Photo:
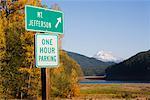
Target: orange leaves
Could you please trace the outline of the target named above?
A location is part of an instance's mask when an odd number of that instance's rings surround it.
[[[62,74],[60,73],[64,71],[64,69],[60,63],[59,67],[53,69],[53,74],[57,74],[55,75],[60,74]]]
[[[0,71],[3,76],[0,75],[1,81],[5,84],[2,84],[3,88],[3,92],[5,92],[6,97],[5,99],[19,98],[21,92],[23,94],[26,96],[34,97],[40,94],[41,85],[40,73],[40,69],[34,68],[33,69],[34,63],[34,36],[35,32],[29,32],[25,31],[24,8],[25,4],[29,1],[36,1],[34,0],[19,0],[15,1],[11,0],[4,0],[8,2],[3,6],[7,6],[1,11],[0,12],[0,66],[2,71]],[[4,62],[3,66],[2,67],[2,62]],[[31,5],[33,5],[32,2]],[[11,98],[8,97],[12,96],[11,97]],[[23,97],[26,98],[28,97]]]
[[[78,64],[67,55],[68,54],[63,51],[60,51],[60,63],[59,67],[52,70],[51,73],[51,84],[52,94],[55,96],[66,97],[70,97],[75,96],[80,93],[79,87],[77,81],[78,83],[78,69],[80,72],[80,68]]]
[[[27,93],[29,95],[34,96],[40,94],[40,91],[39,91],[41,88],[41,83],[40,79],[41,81],[40,76],[40,69],[36,68],[19,68],[19,71],[22,73],[23,77],[21,78],[25,78],[20,80],[25,80],[24,83],[25,84],[27,84],[22,86],[23,91]]]
[[[22,73],[28,73],[32,76],[36,76],[40,77],[40,69],[36,68],[31,68],[33,69],[29,68],[19,68],[18,70]]]

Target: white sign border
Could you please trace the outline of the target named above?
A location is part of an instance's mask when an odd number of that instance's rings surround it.
[[[46,32],[47,34],[47,32],[59,34],[63,35],[64,33],[64,13],[61,11],[54,10],[52,9],[48,9],[40,7],[28,5],[25,5],[25,28],[27,31],[40,32]],[[47,31],[46,29],[46,31],[40,30],[28,29],[27,26],[27,7],[37,8],[51,11],[56,12],[62,13],[63,27],[63,32],[62,33],[60,32]]]
[[[41,33],[36,33],[34,37],[35,37],[35,39],[34,44],[35,42],[34,46],[35,50],[34,48],[35,52],[34,56],[35,54],[35,66],[38,68],[55,68],[59,67],[59,52],[58,39],[58,35],[56,34],[44,33],[45,34]],[[42,65],[42,66],[37,64],[39,63],[36,61],[38,61],[37,58],[36,53],[37,55],[37,35],[45,35],[56,36],[57,38],[57,58],[58,60],[56,65]]]

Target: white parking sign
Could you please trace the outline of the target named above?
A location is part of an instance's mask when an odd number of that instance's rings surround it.
[[[58,49],[58,37],[57,35],[53,35],[49,34],[48,33],[44,34],[37,33],[35,36],[35,57],[36,67],[43,68],[49,67],[49,68],[53,67],[57,67],[58,65],[59,60]]]

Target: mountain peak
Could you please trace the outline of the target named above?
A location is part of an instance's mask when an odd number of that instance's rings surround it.
[[[119,57],[113,55],[112,52],[108,51],[101,50],[99,51],[92,57],[102,61],[107,62],[113,62],[118,63],[122,61],[123,61],[123,59]]]

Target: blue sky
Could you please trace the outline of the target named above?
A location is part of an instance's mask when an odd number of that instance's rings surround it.
[[[65,21],[65,35],[64,35],[62,47],[66,50],[71,51],[82,54],[88,56],[92,56],[97,52],[101,50],[110,51],[115,55],[121,57],[125,59],[130,57],[135,54],[142,51],[149,50],[150,48],[150,1],[146,0],[120,0],[122,1],[116,0],[81,0],[42,0],[42,3],[47,5],[50,8],[54,3],[58,4],[64,13]]]

